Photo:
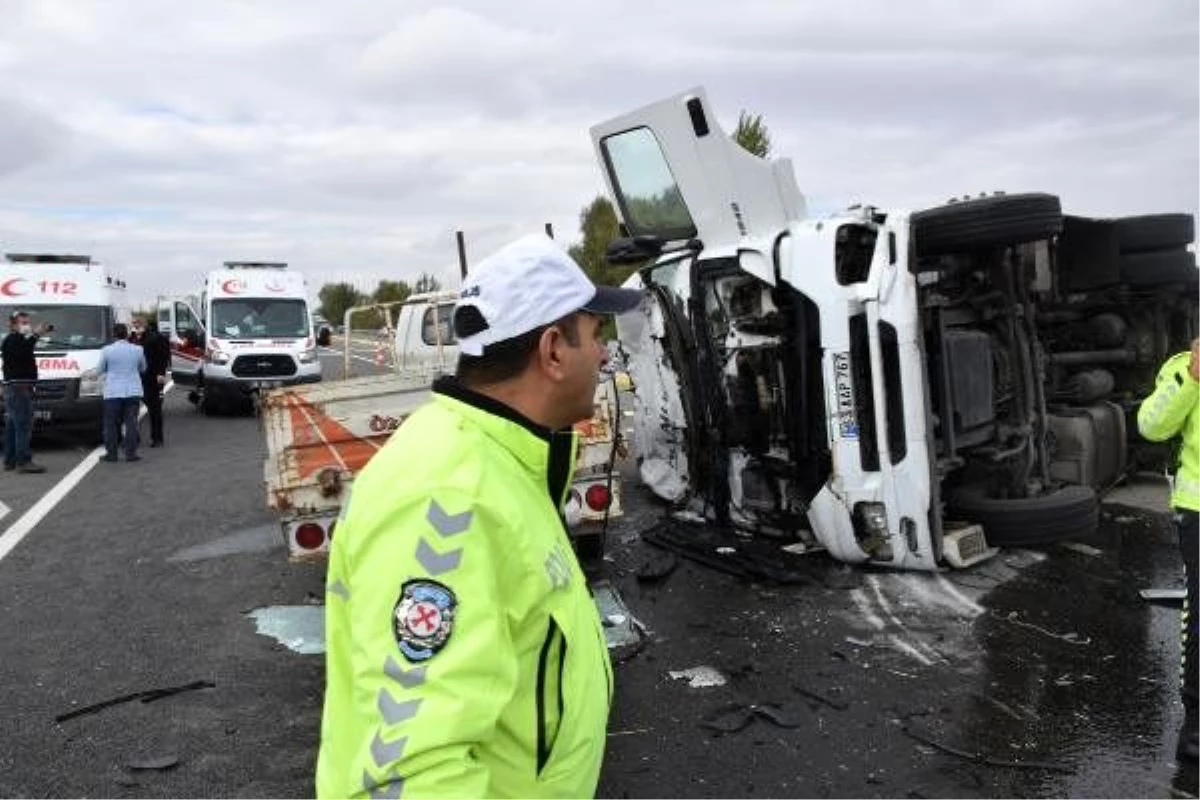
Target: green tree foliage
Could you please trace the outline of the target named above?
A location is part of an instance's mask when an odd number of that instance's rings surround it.
[[[603,196],[598,196],[580,211],[581,241],[568,247],[568,252],[595,283],[609,285],[620,284],[632,271],[626,267],[616,267],[607,263],[605,253],[609,243],[621,235],[616,212],[611,202]]]
[[[414,293],[412,288],[406,281],[397,281],[381,280],[373,293],[372,300],[377,303],[402,302]]]
[[[340,324],[344,317],[346,310],[352,307],[364,304],[368,300],[352,284],[341,282],[343,283],[326,284],[319,290],[318,295],[320,314],[327,320],[335,324]]]
[[[414,286],[414,293],[419,294],[434,292],[438,291],[442,288],[439,280],[433,275],[426,273],[422,273],[418,278]]]
[[[752,115],[745,111],[739,113],[738,122],[733,135],[734,140],[747,151],[761,158],[769,157],[771,150],[771,139],[768,128],[763,121],[762,115]]]

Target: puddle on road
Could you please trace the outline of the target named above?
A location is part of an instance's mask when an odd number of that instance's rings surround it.
[[[305,605],[303,606],[274,606],[259,608],[249,612],[248,616],[254,619],[259,634],[273,638],[281,644],[298,654],[311,655],[325,653],[324,605]]]
[[[263,552],[282,546],[282,541],[278,528],[273,525],[265,525],[240,531],[203,544],[186,548],[175,553],[167,558],[167,562],[193,562],[240,554]]]

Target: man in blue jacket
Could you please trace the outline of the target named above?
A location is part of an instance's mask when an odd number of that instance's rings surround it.
[[[146,369],[146,362],[142,348],[128,341],[128,330],[125,324],[119,323],[114,326],[114,342],[103,348],[96,371],[105,376],[104,397],[104,439],[106,454],[102,460],[109,462],[118,462],[117,452],[120,429],[123,424],[123,439],[126,461],[133,462],[140,460],[137,451],[139,442],[138,417],[142,395],[142,382],[141,375]]]

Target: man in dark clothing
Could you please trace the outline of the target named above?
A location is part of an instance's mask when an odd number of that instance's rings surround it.
[[[21,473],[43,473],[46,468],[33,462],[30,446],[33,418],[34,392],[38,377],[35,346],[41,335],[51,328],[44,322],[35,332],[26,313],[14,310],[9,319],[10,332],[0,345],[0,355],[3,361],[3,378],[5,417],[4,432],[4,470],[15,470]]]
[[[163,443],[162,392],[167,381],[166,376],[170,366],[171,357],[169,340],[159,333],[156,321],[150,320],[145,322],[141,342],[147,367],[142,375],[143,387],[143,400],[146,405],[150,423],[151,439],[150,447],[161,447]]]

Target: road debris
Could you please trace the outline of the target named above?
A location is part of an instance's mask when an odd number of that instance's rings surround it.
[[[663,580],[675,571],[679,563],[678,559],[673,553],[650,547],[635,572],[636,577],[639,582],[651,582]]]
[[[849,708],[849,703],[845,701],[835,699],[813,690],[797,685],[793,685],[793,690],[805,697],[815,701],[819,704],[827,706],[838,711],[843,711]]]
[[[91,714],[107,708],[125,703],[136,701],[147,703],[170,696],[200,689],[215,688],[216,684],[206,680],[199,680],[184,685],[141,691],[124,695],[69,711],[55,717],[55,722],[60,723],[75,718]]]
[[[710,666],[703,665],[679,671],[672,671],[668,672],[669,677],[676,680],[688,679],[690,688],[706,688],[724,686],[728,680],[720,671]]]
[[[642,540],[649,544],[722,572],[748,580],[766,579],[781,584],[804,584],[814,582],[821,571],[821,565],[802,556],[783,551],[774,542],[740,538],[732,531],[715,524],[698,525],[679,522],[669,518],[661,520],[642,532]]]
[[[302,655],[312,655],[324,653],[325,649],[324,620],[324,607],[311,605],[289,606],[282,606],[259,607],[250,612],[249,616],[254,619],[258,633],[272,638],[292,651]]]
[[[1093,546],[1075,542],[1065,542],[1060,544],[1061,548],[1089,556],[1096,557],[1103,555],[1103,551]]]
[[[160,756],[130,761],[126,763],[126,767],[132,770],[139,771],[155,771],[168,770],[175,767],[179,764],[179,760],[178,756],[169,754]]]
[[[802,716],[791,709],[774,704],[747,704],[734,702],[719,706],[704,716],[698,724],[702,727],[720,734],[738,733],[746,728],[757,718],[781,728],[790,729],[801,727],[804,723]]]
[[[1074,772],[1074,768],[1060,763],[1033,761],[1016,761],[995,758],[978,753],[973,753],[938,742],[925,734],[913,729],[908,726],[900,728],[904,734],[917,741],[944,753],[968,760],[974,763],[997,767],[1006,767],[1028,769],[1035,769],[1068,773]]]
[[[1144,600],[1151,602],[1159,602],[1172,605],[1181,604],[1186,598],[1186,589],[1182,588],[1147,588],[1139,590],[1139,596]]]

